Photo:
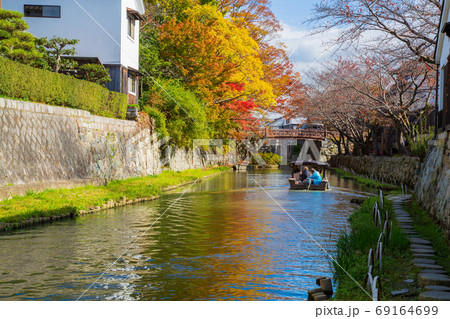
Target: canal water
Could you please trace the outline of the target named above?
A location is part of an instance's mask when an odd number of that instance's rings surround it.
[[[332,190],[324,192],[290,191],[288,185],[289,171],[258,170],[250,172],[227,173],[164,196],[160,200],[106,211],[42,226],[0,234],[0,300],[77,300],[82,300],[307,300],[307,290],[315,288],[315,278],[319,276],[332,276],[332,265],[328,254],[334,255],[334,243],[341,230],[346,229],[348,217],[353,209],[350,199],[359,196],[365,196],[374,191],[331,175]],[[95,281],[104,272],[103,278]]]

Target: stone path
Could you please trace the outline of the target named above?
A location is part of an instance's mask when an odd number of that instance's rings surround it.
[[[436,265],[436,251],[431,247],[431,242],[420,237],[414,227],[414,223],[409,214],[403,208],[405,201],[409,200],[411,196],[409,195],[399,195],[390,198],[393,202],[394,213],[399,225],[403,232],[407,235],[410,242],[411,251],[413,252],[414,258],[412,261],[415,266],[420,268],[421,270],[418,276],[418,284],[426,290],[419,295],[419,300],[428,301],[437,301],[450,300],[450,277],[441,265]]]

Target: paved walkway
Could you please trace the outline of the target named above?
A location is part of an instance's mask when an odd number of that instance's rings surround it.
[[[410,242],[411,250],[414,256],[413,264],[421,269],[418,278],[418,283],[424,290],[419,296],[419,300],[428,301],[439,301],[450,300],[450,277],[441,265],[436,265],[436,252],[431,245],[431,242],[420,237],[414,227],[413,221],[408,213],[403,208],[405,201],[410,199],[411,195],[400,195],[389,197],[393,202],[394,213],[401,229],[407,236]]]

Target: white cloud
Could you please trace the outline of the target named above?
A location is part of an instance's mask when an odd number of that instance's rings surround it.
[[[311,31],[287,24],[282,22],[283,30],[279,34],[279,39],[287,45],[287,51],[296,71],[303,75],[303,80],[307,82],[307,74],[316,69],[321,67],[322,63],[336,59],[340,56],[345,57],[351,54],[363,53],[370,46],[378,45],[378,41],[384,34],[376,31],[367,31],[360,37],[359,41],[354,43],[354,45],[342,49],[335,43],[342,29],[336,28],[331,29],[323,33],[311,35]]]
[[[303,74],[304,74],[311,69],[319,67],[321,63],[327,61],[336,57],[335,53],[336,47],[332,45],[339,33],[339,29],[334,29],[324,33],[314,35],[310,35],[310,31],[302,29],[283,23],[283,30],[279,35],[279,39],[286,44],[288,53],[294,65],[295,70]]]

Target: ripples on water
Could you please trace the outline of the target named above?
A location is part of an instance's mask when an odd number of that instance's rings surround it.
[[[262,190],[254,183],[253,178],[327,251],[333,255],[333,242],[347,223],[347,218],[352,210],[349,200],[356,195],[365,195],[366,189],[332,176],[331,183],[334,189],[327,192],[288,191],[288,173],[280,171],[257,171],[250,173],[226,173],[193,186],[174,204],[180,193],[169,194],[157,201],[107,211],[75,219],[0,235],[0,300],[75,300],[136,240],[135,245],[124,254],[84,296],[82,300],[306,300],[308,289],[315,288],[315,276],[332,276],[331,262],[326,253]],[[167,210],[165,214],[148,230],[149,226]]]

